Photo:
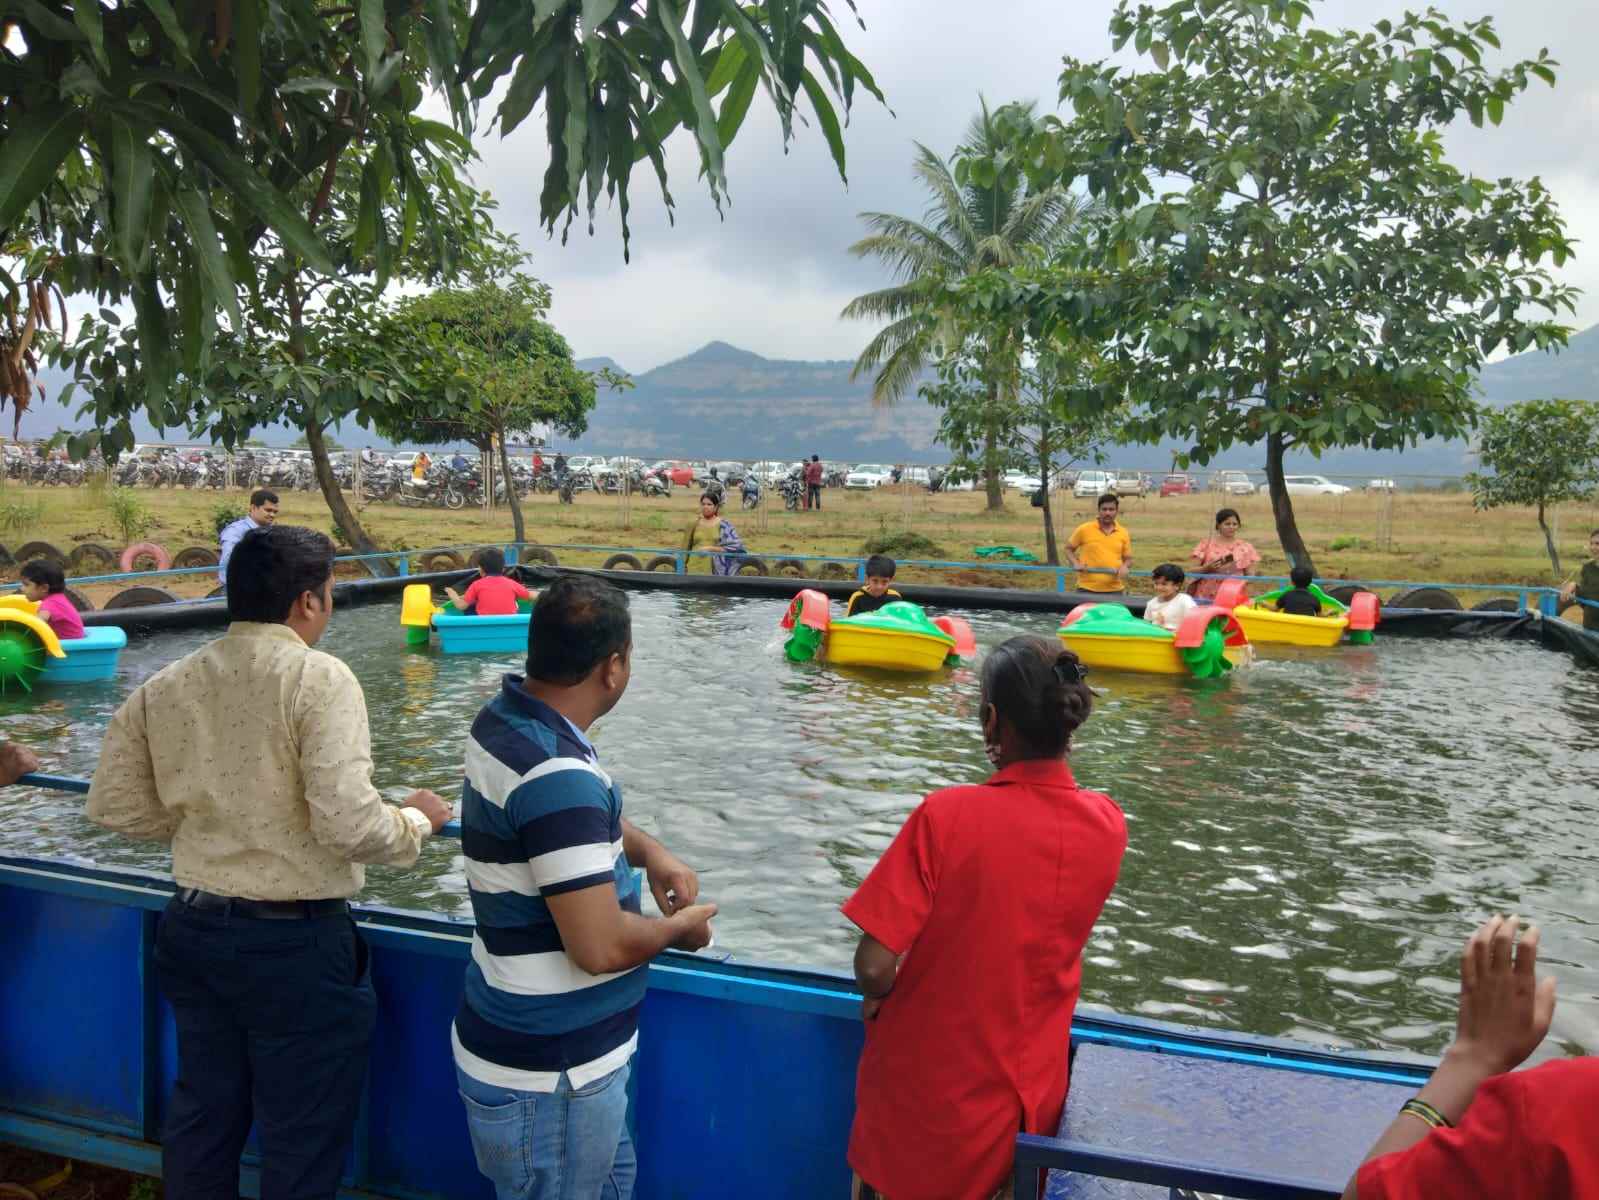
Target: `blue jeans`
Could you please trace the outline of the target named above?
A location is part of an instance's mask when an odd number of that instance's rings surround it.
[[[635,1153],[626,1125],[628,1064],[618,1070],[575,1090],[564,1072],[554,1093],[526,1092],[483,1083],[457,1070],[458,1083],[479,1170],[494,1184],[498,1200],[630,1200],[637,1171]]]

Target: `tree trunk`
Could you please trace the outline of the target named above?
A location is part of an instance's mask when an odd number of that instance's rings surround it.
[[[1281,433],[1270,433],[1267,438],[1267,456],[1266,467],[1267,481],[1276,528],[1281,546],[1289,561],[1290,567],[1303,566],[1314,572],[1315,568],[1309,551],[1299,531],[1290,496],[1287,491],[1284,474],[1285,438]]]
[[[359,554],[377,554],[381,549],[368,535],[344,497],[334,476],[323,429],[319,423],[311,422],[305,428],[305,434],[318,484],[336,526]],[[393,566],[385,561],[377,560],[370,564],[375,574],[388,575],[393,574]]]
[[[1038,446],[1043,520],[1046,555],[1048,565],[1060,565],[1059,554],[1051,507],[1051,450],[1047,425],[1041,429]]]
[[[1541,501],[1537,507],[1537,517],[1538,523],[1544,535],[1547,550],[1556,579],[1560,578],[1562,574],[1562,569],[1556,542],[1546,521],[1545,505]]]
[[[997,449],[998,433],[995,422],[995,412],[998,400],[998,383],[991,380],[988,384],[988,412],[985,419],[985,436],[983,456],[983,472],[988,511],[994,512],[1003,510],[1003,499]]]
[[[514,539],[517,543],[523,543],[527,541],[523,511],[510,468],[507,444],[503,428],[496,431],[498,443],[501,472],[513,521]]]

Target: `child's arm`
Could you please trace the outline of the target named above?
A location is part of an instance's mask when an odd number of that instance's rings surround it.
[[[455,591],[452,587],[446,586],[444,590],[447,597],[457,610],[463,610],[468,606],[468,601]],[[468,593],[470,594],[472,588],[468,587]]]

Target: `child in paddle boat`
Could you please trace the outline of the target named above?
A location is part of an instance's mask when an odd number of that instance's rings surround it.
[[[1119,872],[1128,837],[1122,812],[1107,795],[1078,787],[1066,760],[1074,733],[1090,716],[1094,699],[1076,655],[1043,638],[1019,636],[993,647],[983,659],[978,714],[992,774],[984,783],[936,790],[913,811],[881,859],[842,909],[862,931],[854,960],[866,1028],[848,1153],[858,1198],[983,1200],[1008,1194],[1016,1134],[1057,1131],[1068,1090],[1069,1027],[1080,989],[1083,950]]]
[[[485,547],[478,552],[479,576],[467,589],[463,596],[449,587],[445,588],[446,595],[459,612],[485,616],[512,615],[518,612],[518,600],[536,600],[536,593],[531,592],[519,582],[504,575],[505,561],[503,551],[493,547]]]
[[[1276,610],[1285,614],[1312,617],[1321,616],[1321,605],[1315,595],[1309,590],[1314,581],[1314,575],[1310,568],[1303,566],[1295,566],[1289,574],[1293,586],[1282,594],[1276,602]]]
[[[1172,563],[1161,563],[1150,573],[1155,596],[1145,604],[1144,620],[1175,633],[1185,617],[1197,607],[1196,601],[1182,590],[1185,577],[1184,570]]]
[[[55,561],[35,559],[24,563],[20,571],[23,596],[39,605],[38,614],[50,627],[60,640],[75,640],[85,637],[85,627],[73,603],[65,594],[65,577],[61,566]]]
[[[1556,1004],[1555,979],[1536,975],[1540,936],[1536,924],[1521,930],[1519,917],[1495,915],[1467,941],[1462,957],[1456,1036],[1427,1084],[1406,1104],[1369,1152],[1343,1193],[1343,1200],[1430,1200],[1434,1197],[1491,1197],[1495,1200],[1592,1200],[1599,1195],[1599,1139],[1594,1138],[1590,1104],[1599,1105],[1599,1057],[1565,1057],[1558,1046],[1552,1059],[1530,1069],[1516,1070],[1548,1036]]]
[[[891,585],[897,570],[896,562],[890,557],[879,553],[868,557],[865,567],[866,578],[863,587],[852,594],[847,605],[846,617],[862,616],[876,611],[889,603],[903,599]]]

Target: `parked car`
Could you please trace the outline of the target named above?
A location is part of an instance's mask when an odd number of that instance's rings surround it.
[[[675,486],[692,487],[696,481],[694,469],[690,464],[676,460],[662,460],[650,466],[649,471],[660,473]]]
[[[1287,493],[1292,496],[1328,495],[1341,496],[1349,493],[1352,489],[1345,485],[1335,483],[1320,475],[1294,475],[1284,477],[1284,482]]]
[[[1095,469],[1080,471],[1073,488],[1073,497],[1078,498],[1092,498],[1115,490],[1115,480],[1109,471]]]
[[[586,470],[592,473],[597,473],[606,469],[608,464],[603,456],[583,455],[575,455],[568,458],[567,463],[569,471],[575,473]]]
[[[1119,496],[1144,496],[1148,489],[1148,479],[1140,472],[1133,472],[1123,471],[1116,474],[1112,490],[1116,491]]]
[[[1395,480],[1379,478],[1370,480],[1363,489],[1367,492],[1393,492],[1398,490]]]
[[[1197,490],[1193,478],[1187,474],[1176,473],[1166,475],[1162,480],[1158,493],[1159,497],[1193,494]]]
[[[930,481],[930,473],[928,468],[923,466],[907,466],[902,473],[902,482],[923,487],[927,487]]]
[[[1256,491],[1256,486],[1247,473],[1240,470],[1222,470],[1212,473],[1209,484],[1210,490],[1222,492],[1228,495],[1253,495]]]
[[[867,463],[856,466],[846,477],[845,488],[855,490],[870,490],[879,488],[890,481],[892,467],[882,464]]]

